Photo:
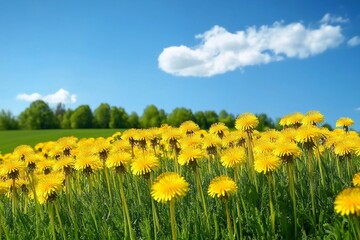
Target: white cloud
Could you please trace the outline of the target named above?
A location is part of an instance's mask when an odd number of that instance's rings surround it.
[[[356,111],[360,111],[360,107],[359,107],[354,110]]]
[[[359,36],[355,36],[353,37],[347,42],[348,46],[353,47],[359,45],[360,45],[360,38]]]
[[[335,16],[328,13],[326,13],[320,21],[320,23],[326,23],[324,24],[331,23],[345,23],[349,22],[349,19],[338,16]]]
[[[56,92],[55,93],[43,96],[42,95],[38,93],[26,94],[27,93],[18,94],[15,99],[22,100],[32,102],[40,99],[50,104],[65,103],[63,104],[74,103],[77,101],[77,97],[75,94],[71,94],[67,91],[61,88]]]
[[[165,48],[159,56],[158,61],[160,69],[168,73],[179,76],[212,76],[248,66],[271,63],[270,62],[285,60],[287,58],[298,58],[303,59],[323,52],[329,49],[339,46],[344,40],[341,27],[325,23],[314,29],[305,26],[299,22],[292,23],[285,25],[280,22],[276,22],[270,26],[264,25],[258,28],[252,27],[233,33],[229,32],[224,28],[220,26],[215,26],[204,33],[196,36],[201,42],[198,46],[194,47],[180,46],[173,46]]]

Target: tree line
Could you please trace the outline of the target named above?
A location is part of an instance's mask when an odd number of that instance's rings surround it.
[[[213,111],[198,111],[193,113],[191,109],[180,107],[173,109],[171,113],[167,114],[163,109],[159,109],[154,105],[148,105],[140,116],[135,112],[127,113],[124,108],[110,105],[106,103],[101,103],[93,112],[89,105],[81,105],[75,109],[66,109],[64,104],[58,103],[55,109],[51,109],[47,103],[42,100],[38,100],[31,103],[29,107],[27,108],[16,117],[9,111],[0,110],[0,130],[27,129],[74,129],[97,128],[125,129],[130,128],[145,128],[158,127],[163,124],[167,124],[174,127],[178,127],[183,121],[191,120],[195,122],[203,129],[208,129],[213,123],[222,122],[230,128],[234,128],[235,120],[235,116],[222,109],[219,113]],[[258,130],[262,131],[271,128],[275,128],[277,124],[265,114],[257,114],[259,121]]]

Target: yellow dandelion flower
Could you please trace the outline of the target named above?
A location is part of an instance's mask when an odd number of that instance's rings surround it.
[[[352,182],[355,187],[360,187],[360,172],[359,172],[355,174],[352,179]]]
[[[198,125],[194,122],[190,120],[183,122],[179,127],[179,128],[183,133],[188,134],[186,135],[192,134],[198,130],[200,129]]]
[[[222,139],[222,143],[225,148],[228,147],[233,147],[237,146],[239,147],[244,146],[246,137],[246,133],[238,130],[234,131],[231,131],[226,137]]]
[[[112,144],[112,150],[117,150],[122,151],[131,152],[131,146],[129,142],[129,141],[121,139],[116,141]]]
[[[311,149],[318,141],[321,137],[321,134],[318,128],[314,126],[310,125],[306,125],[298,128],[296,134],[295,138],[296,142],[300,143],[305,147],[308,149]]]
[[[300,155],[302,151],[301,150],[297,145],[296,143],[287,141],[277,141],[275,144],[275,149],[274,147],[273,153],[274,155],[281,158],[284,162],[288,162],[293,160],[296,157]]]
[[[63,137],[57,140],[56,143],[58,145],[61,150],[63,155],[67,156],[71,155],[71,150],[76,148],[77,146],[77,140],[79,140],[75,137],[71,136],[69,137]]]
[[[79,171],[81,170],[85,174],[90,174],[97,170],[98,170],[103,168],[103,164],[97,155],[95,155],[91,149],[85,148],[86,149],[82,149],[77,155],[76,160],[74,166],[75,169]]]
[[[341,157],[350,156],[355,150],[357,146],[356,142],[355,142],[351,139],[344,139],[341,141],[339,141],[335,143],[334,148],[334,152],[337,156]]]
[[[50,159],[46,159],[42,157],[40,161],[38,161],[36,171],[37,171],[41,172],[45,174],[49,174],[53,169],[53,166],[55,162],[55,160]]]
[[[229,132],[229,130],[227,126],[222,122],[218,122],[220,123],[215,123],[211,125],[209,129],[209,133],[214,134],[215,134],[221,139],[225,137]]]
[[[61,171],[65,173],[66,174],[70,174],[72,168],[74,167],[75,163],[75,159],[71,156],[65,156],[65,155],[62,157],[57,161],[55,161],[53,167],[54,171]]]
[[[282,140],[287,141],[291,141],[295,142],[296,136],[296,132],[297,130],[293,128],[286,128],[280,131],[280,136],[278,137]]]
[[[226,198],[236,193],[237,189],[237,186],[234,180],[227,176],[217,176],[219,177],[215,177],[211,182],[209,186],[208,191],[209,196],[213,197],[214,199],[215,197],[222,198]]]
[[[305,125],[317,125],[318,123],[322,123],[324,120],[324,116],[318,111],[308,111],[305,115],[302,121],[302,124]]]
[[[34,153],[34,149],[31,146],[27,145],[21,145],[19,146],[18,146],[14,149],[13,154],[14,158],[16,158],[18,160],[25,161],[27,156]]]
[[[186,136],[183,138],[179,140],[179,141],[181,148],[185,149],[186,148],[196,148],[200,147],[203,141],[204,140],[200,137],[201,136],[196,134],[192,134],[187,136]]]
[[[245,163],[246,161],[246,154],[244,149],[242,148],[230,148],[223,152],[223,153],[220,160],[222,165],[225,167],[229,168],[233,168],[237,166],[239,166]]]
[[[36,186],[36,192],[39,203],[42,204],[50,202],[56,199],[57,196],[63,188],[64,177],[63,174],[59,174],[51,173],[53,174],[43,175],[41,178],[40,177]]]
[[[353,125],[354,123],[354,122],[351,118],[345,117],[341,117],[343,118],[339,118],[336,122],[336,127],[348,127]]]
[[[174,172],[166,172],[158,176],[154,182],[151,188],[151,194],[152,198],[158,202],[160,202],[165,203],[177,198],[185,196],[186,194],[189,190],[189,185],[187,181],[182,177],[178,174]]]
[[[334,203],[335,212],[341,215],[359,215],[360,213],[360,188],[348,188],[346,189],[345,189],[336,196]]]
[[[3,176],[8,178],[9,179],[15,179],[19,178],[20,173],[25,170],[25,166],[24,162],[19,161],[14,159],[13,156],[7,160],[3,162],[0,166],[0,176]]]
[[[124,168],[130,163],[131,159],[132,158],[130,153],[122,151],[111,151],[108,158],[106,162],[106,166],[110,168],[111,168],[115,167],[116,171],[117,172],[126,170]]]
[[[217,136],[213,134],[208,134],[210,135],[206,135],[203,139],[203,147],[209,155],[213,155],[217,153],[217,149],[221,144],[221,139]]]
[[[152,153],[148,152],[144,152],[144,154],[140,154],[136,156],[135,157],[131,165],[131,170],[134,175],[141,175],[145,176],[149,174],[157,167],[160,165],[158,158]]]
[[[260,173],[262,172],[265,174],[272,172],[279,168],[281,164],[281,162],[280,158],[274,155],[264,153],[266,154],[255,154],[254,168],[255,170],[256,171]]]
[[[197,148],[186,148],[182,150],[181,151],[178,158],[178,163],[181,165],[189,165],[194,164],[196,167],[197,165],[197,160],[201,160],[199,159],[203,158],[204,154],[202,150]]]
[[[254,153],[270,153],[274,150],[275,146],[275,143],[271,141],[267,140],[265,140],[261,138],[261,139],[254,142],[254,147],[253,149]]]
[[[273,129],[270,129],[260,134],[261,138],[261,139],[271,141],[273,142],[279,138],[280,134],[281,133]]]
[[[302,121],[304,117],[304,115],[302,113],[296,112],[295,113],[289,114],[281,118],[280,122],[278,123],[282,126],[293,126],[298,127],[300,126]]]
[[[257,116],[251,113],[243,113],[237,117],[235,124],[235,128],[242,131],[251,131],[253,130],[258,126],[259,122]]]

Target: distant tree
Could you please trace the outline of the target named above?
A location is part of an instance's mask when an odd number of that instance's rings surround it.
[[[144,110],[142,115],[139,120],[140,124],[140,125],[142,128],[159,127],[161,124],[160,114],[158,108],[154,105],[148,105]]]
[[[110,111],[110,118],[109,127],[112,128],[128,128],[129,125],[128,120],[129,117],[124,108],[118,107],[112,107]]]
[[[133,112],[129,115],[128,120],[128,127],[131,128],[138,128],[140,125],[139,121],[139,117],[137,113],[135,112]]]
[[[88,128],[92,128],[93,119],[93,115],[91,110],[89,106],[87,105],[82,105],[75,109],[75,110],[71,116],[71,128],[73,129]]]
[[[101,103],[95,110],[94,112],[94,116],[95,126],[99,128],[109,128],[110,116],[110,108],[109,104],[105,103]]]
[[[274,129],[275,127],[274,121],[264,113],[260,113],[262,114],[256,114],[257,117],[259,121],[259,123],[256,129],[259,131],[265,131],[269,129]]]
[[[197,111],[196,113],[195,111],[194,117],[195,121],[199,126],[202,129],[207,129],[208,127],[208,125],[206,117],[203,111]]]
[[[206,118],[207,123],[207,127],[205,128],[210,128],[211,125],[218,122],[219,120],[217,113],[214,111],[205,111],[204,114]]]
[[[167,123],[171,126],[175,127],[179,127],[181,124],[182,123],[188,120],[195,120],[195,119],[191,110],[181,107],[183,108],[176,108],[168,115],[167,119]]]
[[[39,100],[32,102],[29,107],[22,112],[19,116],[19,124],[21,128],[26,129],[47,129],[58,128],[59,126],[58,122],[55,116],[53,111],[50,108],[47,103],[46,103],[42,100]]]
[[[66,105],[62,103],[58,103],[56,106],[54,113],[57,120],[59,126],[61,127],[61,122],[62,124],[63,117],[66,111],[65,106]]]
[[[71,117],[74,112],[73,110],[69,109],[63,114],[62,120],[60,124],[62,129],[71,129]]]
[[[18,124],[17,120],[12,114],[10,111],[1,110],[0,113],[0,130],[11,130],[18,129]]]
[[[235,122],[235,117],[231,114],[227,113],[225,110],[221,110],[219,113],[219,117],[218,115],[219,122],[223,122],[228,128],[234,128]]]
[[[160,125],[168,123],[167,122],[167,116],[166,112],[162,109],[160,109],[159,112]]]

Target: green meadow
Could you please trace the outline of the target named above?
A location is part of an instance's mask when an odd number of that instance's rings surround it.
[[[55,141],[62,137],[70,136],[74,136],[78,138],[101,137],[107,137],[111,136],[114,132],[121,131],[118,129],[56,129],[52,130],[18,130],[0,131],[0,152],[3,154],[11,152],[15,149],[14,148],[20,145],[29,145],[33,147],[38,143],[48,141]]]

